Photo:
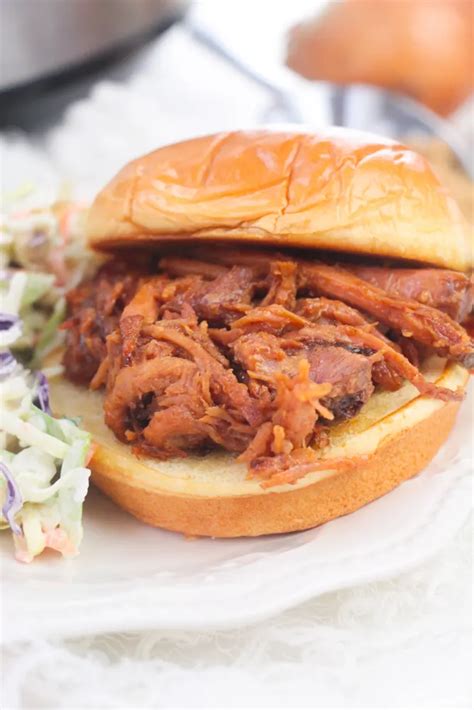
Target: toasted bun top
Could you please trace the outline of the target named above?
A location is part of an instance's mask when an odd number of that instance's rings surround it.
[[[90,211],[88,223],[89,241],[93,247],[105,249],[171,241],[217,240],[271,244],[280,247],[306,247],[413,260],[460,270],[473,268],[474,246],[458,206],[436,177],[426,160],[412,150],[391,140],[348,129],[326,128],[314,134],[296,131],[264,130],[214,134],[163,147],[128,164],[98,195]]]

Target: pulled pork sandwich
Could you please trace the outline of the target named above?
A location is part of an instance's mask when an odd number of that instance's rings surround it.
[[[352,511],[386,493],[424,468],[450,434],[474,360],[474,345],[463,324],[472,307],[472,245],[459,210],[422,157],[395,142],[343,129],[328,129],[316,134],[264,130],[214,135],[164,147],[127,165],[97,197],[87,218],[90,245],[112,255],[95,276],[69,292],[64,355],[65,377],[52,388],[52,406],[60,415],[79,416],[97,444],[91,463],[94,483],[122,507],[147,523],[189,534],[229,537],[306,529]]]

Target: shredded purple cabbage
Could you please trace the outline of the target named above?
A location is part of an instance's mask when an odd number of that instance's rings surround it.
[[[19,317],[15,315],[11,314],[4,313],[0,313],[0,331],[5,331],[11,328],[19,322]]]
[[[40,409],[47,414],[51,414],[49,399],[49,387],[47,379],[45,375],[41,371],[37,373],[36,380],[36,400]]]
[[[44,244],[47,240],[47,233],[42,229],[35,229],[29,241],[29,245],[34,248],[36,248]]]
[[[15,482],[12,474],[8,467],[2,462],[0,462],[0,471],[4,476],[7,486],[7,493],[5,502],[2,508],[2,515],[8,523],[13,533],[17,535],[22,535],[22,530],[15,520],[15,516],[21,508],[23,504],[22,496],[18,486]]]
[[[0,354],[0,377],[5,377],[11,374],[15,370],[17,363],[15,359],[9,351],[2,351]]]

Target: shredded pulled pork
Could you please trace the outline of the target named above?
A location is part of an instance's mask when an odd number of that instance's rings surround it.
[[[217,446],[236,453],[249,467],[249,476],[260,478],[264,487],[293,482],[310,471],[330,466],[320,455],[334,422],[354,417],[377,387],[395,391],[408,379],[423,394],[442,399],[459,399],[459,394],[427,382],[417,366],[421,358],[433,351],[470,367],[474,365],[474,345],[460,322],[472,309],[472,288],[468,278],[455,272],[432,269],[396,269],[348,264],[344,266],[298,259],[281,254],[202,248],[184,258],[167,255],[157,264],[134,266],[124,260],[111,260],[94,278],[69,292],[64,363],[67,376],[75,382],[105,388],[104,411],[106,423],[120,440],[130,443],[137,453],[166,458],[207,451]],[[333,467],[344,467],[348,462],[330,461]]]
[[[471,311],[473,298],[473,284],[471,279],[462,273],[449,270],[443,270],[428,268],[391,268],[375,266],[351,265],[348,269],[360,278],[384,290],[390,295],[417,301],[445,312],[453,319],[462,323]]]

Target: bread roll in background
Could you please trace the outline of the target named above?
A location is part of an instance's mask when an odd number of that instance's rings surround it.
[[[322,15],[299,24],[290,31],[286,64],[308,79],[333,81],[340,84],[357,83],[372,84],[409,95],[441,115],[449,115],[464,102],[472,91],[474,83],[473,62],[473,39],[474,3],[470,0],[345,0],[341,2],[332,2]]]

